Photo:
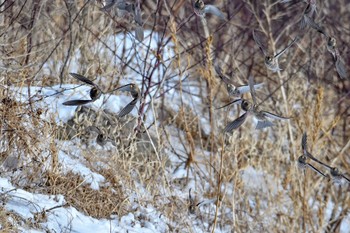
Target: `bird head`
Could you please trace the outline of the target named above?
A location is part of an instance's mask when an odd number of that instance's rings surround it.
[[[329,47],[332,47],[332,49],[335,49],[336,43],[336,39],[333,37],[331,37],[329,38],[327,43]]]
[[[265,58],[265,62],[269,64],[270,63],[274,60],[273,59],[271,56],[266,56]]]
[[[205,5],[203,1],[201,0],[197,0],[194,5],[195,8],[199,9],[203,9]]]
[[[241,108],[245,111],[247,111],[251,109],[252,105],[249,101],[245,100],[243,100],[241,104]]]

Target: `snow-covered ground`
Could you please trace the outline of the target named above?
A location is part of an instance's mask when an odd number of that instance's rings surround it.
[[[10,218],[8,220],[22,232],[138,232],[142,233],[153,232],[206,232],[210,229],[216,207],[216,198],[207,199],[202,196],[199,189],[194,195],[203,202],[197,207],[203,212],[212,214],[206,219],[198,219],[184,212],[182,221],[187,223],[188,229],[176,229],[177,223],[170,219],[167,219],[163,213],[150,203],[144,205],[136,201],[138,195],[148,196],[146,187],[141,183],[135,182],[138,187],[138,193],[128,192],[128,200],[133,211],[120,217],[112,215],[107,219],[98,219],[87,216],[75,208],[68,205],[63,195],[48,195],[26,191],[15,187],[11,183],[11,177],[0,175],[0,196],[5,209],[18,215],[23,221],[19,221]],[[83,85],[64,84],[63,86],[41,87],[31,87],[30,92],[32,96],[28,98],[28,89],[24,87],[11,87],[14,96],[19,102],[27,103],[29,98],[37,108],[48,109],[41,117],[45,120],[49,120],[53,117],[58,125],[62,125],[74,116],[77,107],[61,105],[65,101],[75,99],[88,98],[90,87]],[[80,154],[80,148],[70,141],[57,141],[58,153],[58,160],[62,174],[71,172],[82,177],[84,183],[90,186],[92,190],[98,190],[102,186],[106,185],[106,177],[88,167],[85,159]],[[273,177],[265,172],[252,167],[247,167],[239,173],[247,190],[258,190],[261,194],[275,196],[285,192],[281,184]],[[87,105],[96,110],[106,109],[116,114],[131,101],[131,97],[124,93],[113,93],[104,95],[94,102]],[[172,89],[167,95],[166,100],[174,111],[178,111],[180,102],[182,101],[192,107],[194,113],[200,113],[201,99],[185,93],[182,97]],[[171,198],[172,195],[181,197],[184,202],[188,201],[188,190],[197,188],[192,180],[195,176],[190,171],[189,175],[190,181],[185,189],[176,186],[171,190],[163,195]],[[183,164],[175,170],[164,171],[167,179],[171,180],[185,178],[188,174]],[[132,81],[141,86],[141,78],[135,78],[137,74],[128,69],[128,73],[132,79],[124,79],[120,82],[121,86]],[[177,135],[169,135],[172,146],[181,151],[185,150]],[[343,233],[349,232],[350,226],[350,214],[343,219],[340,229]],[[285,208],[279,212],[289,213],[292,206],[292,200],[287,196],[283,199]],[[234,220],[234,214],[230,207],[226,206],[218,213]],[[234,195],[234,185],[229,184],[222,184],[222,191],[230,196]],[[170,161],[174,164],[179,164],[183,162],[169,150],[165,150]],[[184,91],[194,94],[200,93],[200,88],[189,85],[184,85]],[[217,226],[216,232],[233,232],[230,224]],[[28,222],[34,223],[38,216],[43,216],[37,228],[29,228]],[[200,116],[201,125],[209,125],[207,116]],[[145,102],[156,96],[156,90],[151,90]],[[150,111],[148,115],[146,124],[152,123],[154,114]],[[131,40],[125,44],[127,50],[131,50],[135,43]],[[335,206],[328,201],[326,214],[330,212]],[[78,64],[71,64],[69,70],[76,73]],[[163,59],[165,60],[174,54],[168,49]],[[151,48],[156,50],[156,38],[152,38]],[[199,166],[204,175],[209,175],[205,166]],[[249,204],[253,209],[256,204],[253,195]],[[202,152],[203,161],[208,160],[208,153]],[[136,118],[138,105],[130,114]],[[145,45],[149,44],[150,36],[146,33]],[[266,215],[262,221],[268,222],[272,216]],[[210,188],[208,182],[202,185],[203,189]],[[44,69],[48,70],[50,62]],[[123,39],[116,37],[117,42]],[[75,151],[71,155],[67,151]],[[204,127],[205,131],[209,132],[208,128]],[[179,80],[175,78],[174,83]]]

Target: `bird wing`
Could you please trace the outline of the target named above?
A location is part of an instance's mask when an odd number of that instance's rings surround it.
[[[267,54],[267,50],[263,44],[262,41],[261,37],[259,37],[259,36],[255,31],[253,28],[253,38],[257,45],[264,55],[265,56],[269,55]]]
[[[254,84],[254,80],[253,76],[250,76],[248,81],[249,83],[250,92],[253,100],[253,104],[256,105],[257,103],[256,98],[256,94]]]
[[[271,122],[267,120],[263,120],[265,121],[258,121],[258,122],[255,129],[257,129],[257,130],[269,127],[273,127],[271,126],[275,125]]]
[[[221,19],[224,20],[226,20],[225,16],[216,6],[212,5],[205,5],[204,10],[205,15],[207,13],[209,13],[215,15]]]
[[[217,65],[214,67],[216,72],[222,81],[226,84],[230,85],[234,85],[234,84],[230,78],[226,75],[222,73],[222,71],[221,67],[220,67]]]
[[[242,94],[246,93],[250,91],[250,89],[249,85],[242,85],[237,87],[238,91]],[[254,89],[258,89],[262,87],[263,85],[263,83],[258,83],[260,84],[254,84]]]
[[[300,30],[304,30],[308,24],[307,21],[307,15],[303,14],[303,15],[299,21],[298,24],[298,26]]]
[[[312,165],[308,163],[306,163],[306,165],[316,172],[323,176],[324,177],[325,177],[327,176],[315,167]]]
[[[307,150],[307,134],[308,133],[304,132],[302,137],[301,144],[301,145],[303,152],[304,155],[307,156],[306,154]]]
[[[350,179],[345,176],[343,174],[341,175],[345,180],[346,178],[347,182],[349,182],[350,184]]]
[[[136,104],[138,99],[136,98],[134,99],[119,112],[117,116],[119,117],[123,117],[132,111]]]
[[[141,11],[141,9],[137,6],[136,8],[135,6],[134,18],[136,22],[139,26],[142,26],[143,24],[142,16]]]
[[[94,101],[92,100],[71,100],[69,101],[63,102],[62,104],[66,106],[78,106],[83,105]]]
[[[80,81],[81,81],[92,86],[96,86],[97,88],[96,84],[95,84],[90,80],[82,75],[74,73],[70,73],[70,75],[79,80]]]
[[[105,3],[104,7],[100,8],[100,10],[105,11],[107,11],[115,4],[116,0],[106,0]]]
[[[229,132],[229,133],[233,131],[235,129],[239,128],[245,121],[248,115],[248,112],[245,112],[245,113],[236,119],[232,122],[227,125],[224,130],[224,132]]]
[[[134,13],[135,9],[135,5],[131,3],[123,2],[119,2],[118,4],[117,2],[117,7],[119,10],[123,10],[128,12],[130,13]]]
[[[286,120],[290,119],[290,118],[277,115],[267,111],[262,111],[259,113],[263,114],[264,117],[268,117],[272,119],[282,120]]]
[[[326,36],[327,37],[329,37],[325,30],[311,18],[307,16],[303,16],[305,17],[305,21],[309,26],[317,31],[322,34]]]
[[[336,58],[335,67],[336,65],[336,70],[339,75],[342,79],[344,79],[348,77],[346,68],[344,63],[342,59],[338,53],[337,51],[335,57]]]
[[[142,42],[144,38],[144,31],[142,26],[138,25],[137,24],[135,31],[135,38],[140,42]]]
[[[241,99],[237,99],[225,105],[218,108],[215,109],[220,109],[228,106],[232,104],[241,104],[243,100]]]
[[[299,38],[297,35],[290,44],[276,55],[273,57],[277,59],[289,49]]]
[[[127,84],[123,86],[119,87],[115,89],[114,90],[114,91],[118,90],[119,91],[124,91],[131,92],[132,90],[131,85],[133,84],[129,83],[131,84]]]

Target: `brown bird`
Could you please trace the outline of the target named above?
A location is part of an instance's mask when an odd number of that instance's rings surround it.
[[[76,100],[72,100],[64,102],[63,105],[70,106],[76,106],[83,105],[88,103],[93,102],[99,98],[103,93],[101,89],[94,83],[90,80],[83,76],[79,74],[74,73],[70,73],[70,75],[79,80],[91,86],[93,86],[92,87],[89,94],[90,96],[90,100],[80,100],[82,99]]]
[[[191,195],[191,187],[189,190],[189,205],[188,210],[190,214],[194,214],[196,213],[196,209],[199,203],[198,204],[196,203],[194,198]]]
[[[96,138],[96,143],[103,147],[105,145],[109,142],[111,142],[115,147],[116,145],[116,141],[110,138],[104,133],[101,130],[101,129],[95,126],[90,126],[86,129],[91,132],[96,132],[98,134]]]

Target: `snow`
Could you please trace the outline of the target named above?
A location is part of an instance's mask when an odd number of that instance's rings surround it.
[[[149,199],[150,195],[142,183],[135,183],[138,193],[128,190],[129,201],[133,210],[121,217],[111,215],[109,219],[97,219],[86,215],[75,208],[67,205],[63,195],[49,195],[28,192],[13,186],[8,178],[0,177],[0,198],[6,198],[4,208],[8,211],[15,213],[25,221],[34,221],[35,215],[45,213],[46,217],[40,223],[41,229],[27,229],[23,223],[17,223],[13,221],[21,232],[82,232],[86,233],[93,232],[132,232],[139,233],[170,232],[168,225],[177,226],[173,221],[166,218],[156,207],[149,204],[141,205],[137,200],[138,198]],[[63,101],[88,98],[90,87],[86,85],[65,84],[61,86],[43,87],[29,87],[31,95],[28,99],[28,87],[11,87],[15,98],[21,102],[34,102],[34,107],[48,110],[40,117],[49,121],[53,117],[58,124],[63,124],[73,117],[77,107],[62,105]],[[105,177],[87,167],[85,159],[81,156],[79,148],[74,148],[73,142],[57,142],[59,148],[66,148],[58,150],[58,160],[62,174],[70,172],[79,175],[84,179],[84,183],[89,185],[94,190],[99,190],[101,186],[106,185]],[[241,171],[241,176],[246,188],[274,196],[284,191],[280,183],[276,182],[275,178],[250,166]],[[167,101],[174,111],[179,110],[180,105],[174,104],[182,101],[192,108],[193,113],[198,114],[201,125],[209,126],[207,116],[199,116],[202,111],[201,99],[192,95],[201,93],[200,87],[193,87],[193,85],[184,85],[184,92],[182,97],[175,89],[169,91]],[[95,110],[106,109],[112,112],[117,113],[127,104],[131,101],[131,97],[122,92],[115,94],[104,94],[96,101],[87,105]],[[168,147],[165,150],[172,163],[177,164],[183,163],[178,169],[167,174],[170,179],[183,179],[189,176],[190,180],[185,189],[195,188],[192,171],[187,172],[184,162],[172,153]],[[189,232],[203,232],[210,227],[208,223],[187,215],[182,220],[188,222]],[[135,48],[142,55],[146,45],[150,44],[151,49],[157,49],[157,38],[150,38],[146,31],[146,38],[143,45],[135,45],[133,40],[128,40],[125,44],[127,50]],[[202,201],[198,208],[205,213],[213,213],[216,207],[216,198],[206,199],[201,196],[197,186],[197,192],[192,194]],[[141,79],[138,74],[131,69],[127,69],[127,73],[131,78],[122,79],[119,84],[123,85],[132,81],[140,85]],[[169,191],[163,190],[159,191],[166,196],[176,195],[187,199],[188,193],[179,188]],[[178,137],[170,135],[172,146],[179,151],[185,151],[183,144],[179,141]],[[347,215],[341,223],[340,232],[349,232],[350,226],[350,215]],[[76,51],[74,61],[69,65],[69,70],[73,72],[79,71],[78,59],[80,52]],[[222,184],[222,190],[229,196],[233,195],[234,185]],[[232,209],[221,208],[219,214],[226,214],[233,218]],[[125,39],[118,35],[116,38],[109,38],[108,43],[119,43]],[[164,61],[174,55],[170,49],[164,49]],[[148,112],[145,124],[151,124],[154,118],[152,111]],[[217,227],[216,232],[231,232],[230,226]],[[150,101],[157,95],[156,90],[151,90],[146,102]],[[326,215],[329,216],[335,204],[328,202]],[[44,68],[44,72],[53,72],[49,61]],[[203,153],[199,159],[206,160],[210,153]],[[67,148],[73,148],[74,156],[66,152]],[[249,202],[253,209],[256,204],[253,197]],[[202,186],[203,190],[211,188],[207,182]],[[209,174],[204,166],[198,165],[205,174]],[[130,114],[137,117],[137,106]],[[160,68],[155,76],[162,76],[163,72]],[[292,201],[287,197],[285,200],[287,207]],[[117,46],[117,52],[121,53],[122,46]],[[207,133],[211,130],[207,127],[203,127]],[[176,77],[172,81],[177,82],[180,77]],[[169,129],[169,132],[176,132],[176,129]],[[266,216],[265,221],[269,221],[270,216]],[[150,60],[155,59],[151,55]],[[288,212],[288,208],[282,211]],[[180,233],[182,229],[177,229]],[[165,200],[162,204],[166,204]]]
[[[42,231],[34,229],[25,229],[22,227],[18,227],[24,232],[46,232],[45,230],[52,232],[60,232],[64,231],[89,233],[90,232],[166,232],[166,226],[164,218],[159,217],[162,215],[152,207],[142,208],[137,213],[139,216],[146,215],[148,219],[146,220],[139,220],[131,213],[121,217],[120,222],[116,216],[111,216],[111,219],[96,219],[83,214],[73,207],[64,207],[66,203],[64,197],[61,195],[46,195],[30,193],[21,189],[17,189],[13,186],[11,184],[8,179],[0,178],[0,188],[1,186],[0,196],[4,196],[8,199],[5,205],[6,210],[16,213],[25,220],[33,221],[36,214],[40,214],[45,213],[46,217],[45,221],[41,223]]]
[[[92,189],[97,190],[99,189],[99,183],[104,182],[105,178],[101,175],[91,171],[91,170],[82,164],[81,163],[81,162],[76,159],[74,159],[70,158],[67,154],[62,151],[59,151],[59,160],[62,165],[64,170],[67,171],[72,171],[72,172],[81,176],[84,178],[84,182],[90,184]]]

